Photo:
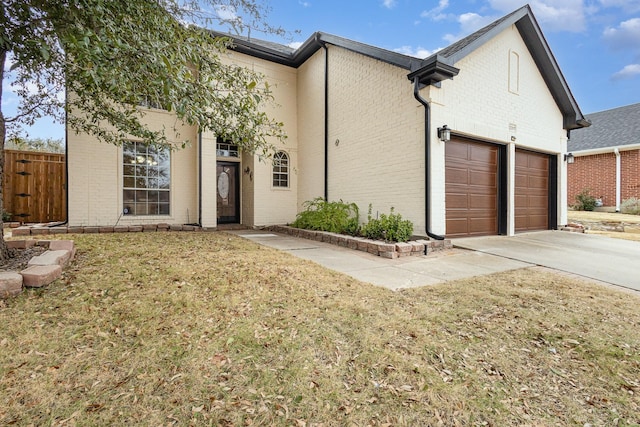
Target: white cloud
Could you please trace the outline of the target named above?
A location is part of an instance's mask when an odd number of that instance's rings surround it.
[[[292,42],[288,44],[287,45],[287,46],[294,49],[298,49],[301,45],[302,47],[303,42]]]
[[[442,12],[449,7],[449,0],[439,0],[438,6],[432,9],[428,10],[422,12],[420,16],[426,18],[430,18],[435,21],[439,21],[444,19],[448,16]]]
[[[558,31],[581,32],[586,31],[585,6],[583,0],[531,0],[530,4],[538,21],[539,21],[544,31]],[[490,5],[494,9],[504,13],[508,13],[524,5],[523,0],[489,0]]]
[[[493,16],[484,16],[473,13],[466,13],[458,16],[457,20],[460,25],[460,32],[457,34],[447,34],[442,38],[449,43],[453,43],[487,25],[494,21],[497,18]]]
[[[311,6],[311,3],[306,1],[299,1],[298,4],[306,8]]]
[[[419,46],[415,48],[411,46],[406,45],[398,48],[394,49],[395,52],[414,57],[423,59],[428,57],[442,49],[443,48],[438,48],[434,50],[429,50]]]
[[[623,69],[617,72],[612,75],[612,79],[617,80],[628,79],[633,78],[640,75],[640,64],[629,64],[631,65],[626,65]]]
[[[227,5],[216,5],[215,10],[217,17],[223,20],[228,21],[235,21],[238,17],[236,9],[231,6]]]
[[[389,9],[391,9],[396,6],[396,0],[383,0],[382,3],[383,6]]]
[[[640,50],[640,18],[634,18],[621,22],[617,28],[613,28],[609,27],[604,30],[603,37],[606,43],[614,50],[625,49]]]

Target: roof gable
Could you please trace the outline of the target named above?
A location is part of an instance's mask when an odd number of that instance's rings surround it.
[[[630,105],[594,113],[587,116],[592,123],[591,127],[572,133],[568,145],[568,151],[596,150],[602,148],[613,148],[640,144],[640,103]]]
[[[457,75],[460,70],[456,68],[455,64],[510,26],[516,26],[559,109],[563,113],[564,128],[568,130],[586,127],[590,124],[584,117],[546,41],[529,5],[526,5],[497,20],[431,56],[422,60],[406,55],[321,32],[316,32],[296,50],[286,46],[275,43],[229,35],[214,32],[215,35],[231,37],[234,44],[233,49],[239,52],[296,68],[300,66],[317,51],[328,44],[340,47],[402,68],[409,71],[408,78],[424,85],[438,84],[442,80],[451,79]]]
[[[423,82],[424,77],[430,77],[421,72],[426,69],[435,61],[453,67],[458,62],[510,26],[515,25],[529,51],[564,118],[564,128],[570,130],[589,126],[589,122],[584,117],[565,79],[537,22],[529,5],[525,5],[519,9],[499,19],[431,56],[423,60],[422,68],[410,74],[409,78],[419,77],[424,84],[433,84],[428,79]]]

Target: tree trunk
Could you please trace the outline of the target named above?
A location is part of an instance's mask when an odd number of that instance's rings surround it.
[[[3,200],[4,190],[4,163],[5,155],[4,151],[6,131],[5,119],[0,107],[0,263],[1,263],[10,257],[10,252],[4,239],[4,226],[2,217],[2,213],[4,213],[4,204]],[[5,49],[0,49],[0,106],[2,99],[2,83],[4,80],[4,70],[6,57],[7,53]]]

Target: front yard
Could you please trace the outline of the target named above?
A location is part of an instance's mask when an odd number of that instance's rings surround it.
[[[640,421],[640,300],[635,294],[624,293],[537,270],[522,270],[400,292],[374,287],[286,254],[222,233],[139,233],[74,236],[79,256],[58,281],[44,289],[27,291],[18,297],[0,303],[0,425],[281,425],[285,426],[340,425],[494,425],[637,425]]]

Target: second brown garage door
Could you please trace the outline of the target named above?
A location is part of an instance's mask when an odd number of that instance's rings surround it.
[[[550,155],[522,150],[516,150],[515,181],[515,228],[517,232],[549,229],[549,199]]]
[[[498,234],[498,147],[494,145],[456,139],[452,139],[445,145],[445,163],[446,167],[445,180],[446,202],[446,233],[447,237],[466,236],[493,235]]]

